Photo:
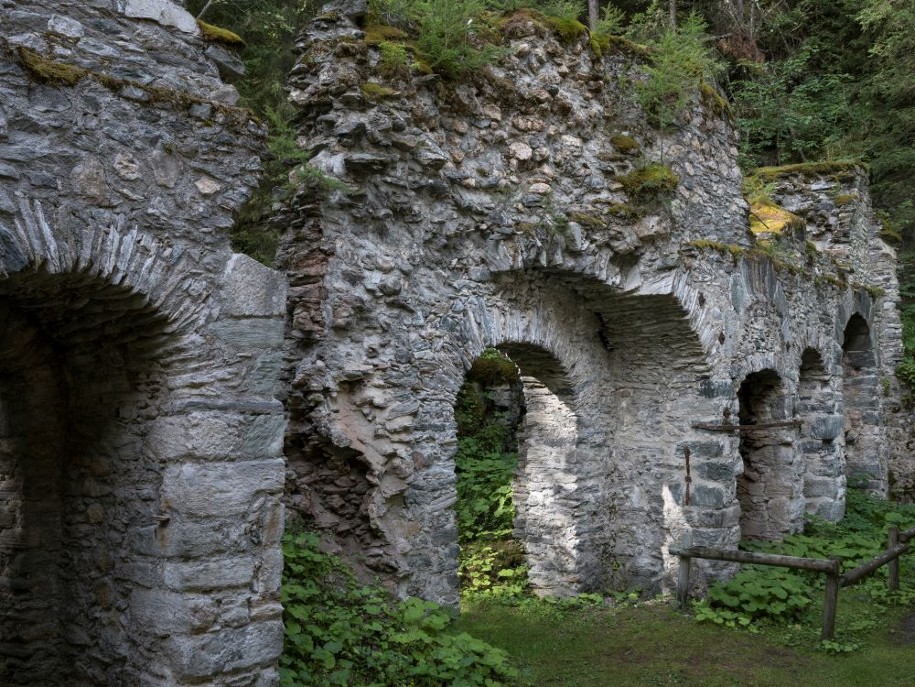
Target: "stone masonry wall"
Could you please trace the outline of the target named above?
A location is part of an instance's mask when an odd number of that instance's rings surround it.
[[[0,0],[0,682],[7,685],[275,685],[282,634],[280,595],[284,417],[276,381],[281,367],[285,286],[278,274],[230,250],[226,229],[256,182],[264,129],[234,106],[238,94],[218,77],[229,53],[202,40],[195,21],[183,8],[165,0],[88,0],[80,3]]]
[[[836,519],[845,511],[844,334],[853,314],[867,322],[876,376],[887,375],[899,345],[891,251],[878,239],[862,172],[850,167],[778,171],[775,198],[801,217],[800,228],[777,238],[751,235],[736,162],[736,132],[711,99],[698,98],[670,132],[653,131],[625,84],[644,77],[628,53],[596,57],[583,40],[565,45],[529,15],[517,14],[504,25],[505,59],[456,83],[432,75],[382,73],[379,50],[363,40],[364,2],[329,5],[302,36],[301,57],[289,80],[290,100],[300,108],[300,145],[313,154],[312,167],[339,181],[317,200],[303,191],[281,214],[287,232],[279,259],[290,278],[290,423],[286,441],[288,499],[336,539],[343,551],[398,590],[455,604],[457,553],[454,507],[455,397],[473,360],[488,346],[502,349],[521,367],[527,406],[516,489],[520,508],[515,531],[525,547],[535,588],[557,594],[616,586],[668,587],[675,564],[666,549],[675,542],[734,547],[741,537],[742,507],[758,520],[763,537],[798,529],[806,508]],[[792,480],[764,482],[760,501],[738,499],[736,478],[747,470],[734,425],[741,415],[738,391],[749,375],[766,371],[781,388],[770,415],[794,423],[779,435],[768,471]],[[877,452],[865,466],[875,492],[887,489],[881,396],[859,411],[854,435],[873,437]],[[668,165],[680,180],[668,197],[655,199],[627,189],[628,174],[650,162]]]

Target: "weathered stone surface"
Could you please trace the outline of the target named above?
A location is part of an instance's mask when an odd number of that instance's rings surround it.
[[[184,9],[170,0],[116,0],[116,9],[127,17],[153,20],[165,26],[170,26],[187,33],[198,34],[199,30],[193,16]]]
[[[188,666],[210,665],[211,671],[188,679],[198,685],[276,684],[274,664],[283,644],[276,609],[281,509],[283,408],[276,399],[284,312],[282,279],[265,268],[246,270],[243,282],[253,296],[241,296],[226,229],[257,181],[263,129],[223,103],[236,92],[221,81],[190,14],[166,0],[87,0],[79,3],[19,0],[0,4],[0,450],[0,684],[45,686],[182,685]],[[19,59],[18,45],[86,71],[73,86],[42,83]],[[207,121],[195,119],[187,103],[208,110]],[[220,294],[236,293],[229,309]],[[216,637],[240,644],[220,647]],[[193,488],[216,489],[208,497]]]
[[[230,259],[227,265],[222,294],[225,314],[235,317],[281,317],[285,315],[286,303],[286,282],[282,276],[247,256],[235,253]]]
[[[288,205],[277,219],[290,228],[279,255],[290,280],[290,369],[287,491],[290,503],[306,511],[372,571],[386,576],[399,591],[456,602],[455,399],[470,363],[488,346],[498,346],[521,368],[527,411],[520,436],[515,533],[525,546],[534,586],[550,594],[631,585],[662,589],[670,585],[676,562],[666,548],[678,540],[733,547],[742,536],[778,537],[801,526],[804,508],[838,518],[844,504],[846,448],[878,494],[886,491],[884,402],[873,386],[898,360],[898,294],[889,254],[877,236],[863,172],[852,167],[832,176],[789,174],[773,182],[775,200],[805,220],[805,230],[781,239],[782,258],[772,259],[749,232],[733,127],[696,101],[667,134],[654,131],[628,95],[605,85],[640,79],[638,66],[617,55],[598,60],[583,46],[563,46],[530,18],[512,20],[502,62],[459,84],[410,75],[391,77],[376,72],[377,50],[340,55],[326,46],[356,37],[356,27],[344,13],[315,22],[299,44],[304,54],[289,83],[292,101],[300,107],[302,148],[317,151],[312,164],[350,189]],[[680,181],[665,201],[648,201],[622,183],[640,160],[667,164]],[[799,421],[767,434],[708,431],[701,426],[736,422]],[[853,316],[865,321],[873,346],[860,348],[845,341]],[[373,104],[357,92],[365,81],[390,86],[398,95]],[[635,139],[642,157],[622,155],[610,140],[619,132]],[[766,370],[778,384],[741,387]],[[706,566],[708,574],[726,574],[731,568]],[[839,208],[838,194],[856,199]]]

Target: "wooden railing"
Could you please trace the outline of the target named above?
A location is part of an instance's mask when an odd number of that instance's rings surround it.
[[[670,554],[680,556],[677,589],[678,603],[683,610],[688,604],[691,560],[694,558],[773,566],[812,571],[825,574],[826,578],[821,639],[834,639],[835,625],[839,589],[857,583],[884,565],[888,565],[888,588],[894,591],[899,589],[899,557],[910,550],[909,540],[915,538],[915,528],[900,533],[896,526],[890,526],[887,550],[870,560],[844,574],[840,573],[841,558],[818,559],[733,550],[723,550],[705,547],[669,548]]]

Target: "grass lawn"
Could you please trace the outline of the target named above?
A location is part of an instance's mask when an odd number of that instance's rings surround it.
[[[912,609],[873,610],[867,596],[851,588],[840,595],[837,630],[839,642],[859,645],[859,649],[839,656],[818,651],[819,632],[816,609],[805,615],[803,625],[768,625],[757,634],[696,621],[674,609],[667,601],[609,607],[564,607],[533,600],[515,606],[481,602],[466,606],[458,623],[459,628],[509,652],[527,682],[535,687],[583,687],[695,685],[705,687],[781,687],[795,685],[806,687],[915,686],[915,624],[910,617]]]

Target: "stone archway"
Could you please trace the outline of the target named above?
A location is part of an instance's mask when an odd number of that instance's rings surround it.
[[[279,455],[284,424],[281,404],[272,397],[283,331],[284,289],[276,274],[244,257],[225,252],[208,273],[196,269],[200,256],[179,246],[163,244],[136,229],[122,233],[110,227],[56,233],[36,202],[12,228],[0,223],[0,327],[0,635],[5,660],[0,665],[3,684],[81,685],[146,684],[155,679],[172,684],[214,684],[227,676],[275,675],[273,664],[282,647],[281,609],[277,600],[282,564],[281,550],[283,462]],[[245,653],[228,656],[219,647],[245,645]],[[40,242],[28,231],[35,225],[43,226]]]
[[[845,473],[843,419],[839,411],[839,395],[818,351],[808,347],[803,353],[799,373],[797,416],[803,422],[797,444],[797,450],[804,462],[804,494],[807,512],[832,521],[839,521],[844,514],[846,480]]]
[[[799,530],[803,524],[804,503],[803,488],[803,462],[795,456],[794,445],[798,430],[792,425],[783,426],[778,423],[792,419],[792,407],[783,381],[773,369],[767,369],[748,374],[738,390],[740,426],[760,425],[760,429],[745,428],[741,431],[740,452],[743,463],[743,473],[737,477],[737,497],[741,510],[740,522],[741,536],[745,539],[779,539],[786,534]]]
[[[886,493],[886,466],[883,460],[880,409],[880,385],[876,355],[869,325],[862,315],[855,313],[850,318],[844,330],[842,351],[843,375],[843,402],[845,417],[846,474],[849,481],[878,495]]]
[[[150,429],[150,410],[164,405],[167,386],[163,367],[147,354],[154,347],[167,344],[166,320],[136,294],[89,279],[38,276],[1,282],[0,313],[0,470],[3,486],[0,507],[4,519],[0,550],[0,635],[5,657],[3,678],[11,684],[108,685],[115,676],[143,674],[156,639],[139,616],[126,612],[134,595],[161,581],[161,564],[150,547],[161,530],[159,496],[163,466],[150,456],[143,437]]]

